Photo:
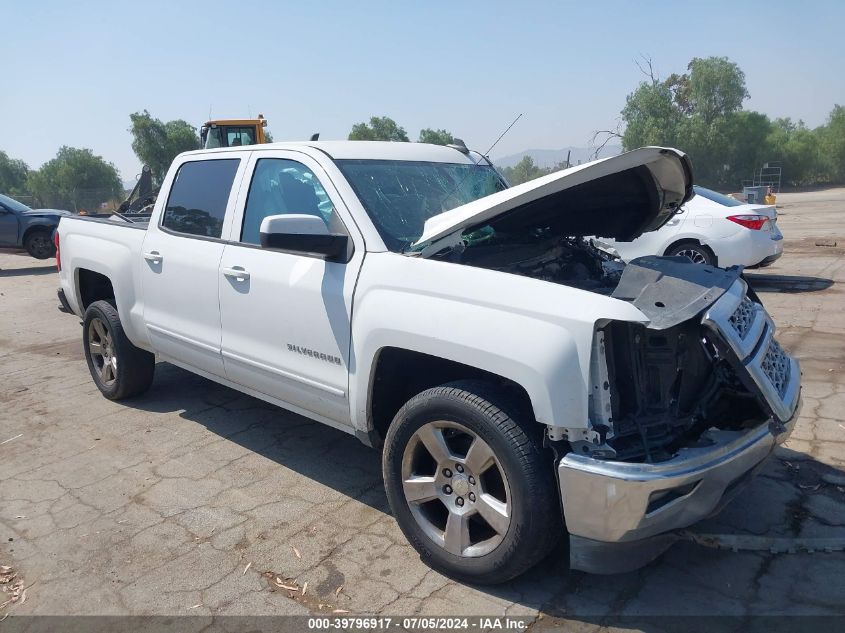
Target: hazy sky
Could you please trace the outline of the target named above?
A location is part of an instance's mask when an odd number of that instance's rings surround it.
[[[276,140],[306,139],[319,130],[322,139],[345,138],[352,124],[375,115],[390,115],[415,139],[421,127],[444,127],[483,152],[520,111],[525,115],[491,154],[495,158],[527,149],[587,145],[594,130],[614,126],[626,96],[642,78],[633,61],[641,54],[651,56],[661,77],[684,70],[692,56],[726,55],[745,71],[751,99],[744,106],[774,116],[791,116],[813,126],[821,124],[835,103],[845,104],[845,0],[766,1],[576,2],[457,2],[278,1],[202,2],[144,0],[103,2],[0,0],[2,95],[0,99],[0,149],[36,168],[54,156],[59,145],[89,147],[118,167],[124,180],[132,179],[140,167],[130,147],[129,113],[146,108],[160,120],[182,118],[198,126],[210,115],[219,118],[264,114]]]

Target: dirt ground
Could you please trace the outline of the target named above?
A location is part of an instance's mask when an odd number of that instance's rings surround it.
[[[845,614],[845,553],[731,552],[681,542],[640,572],[605,577],[565,572],[554,558],[519,580],[497,587],[474,587],[454,582],[428,569],[405,541],[389,513],[380,474],[380,455],[348,436],[166,364],[158,364],[154,387],[144,396],[118,404],[103,399],[91,381],[82,355],[80,320],[57,311],[55,264],[0,252],[0,564],[12,567],[27,596],[0,608],[3,614],[310,614],[343,610],[355,614],[520,615],[532,631],[563,624],[570,630],[589,631],[615,627],[614,615],[632,616],[623,630],[663,630],[652,616],[680,615]],[[845,188],[779,196],[786,253],[774,266],[748,275],[778,325],[782,344],[801,359],[804,409],[792,438],[769,461],[762,473],[722,514],[696,527],[700,532],[797,538],[845,538]],[[294,590],[273,587],[276,576]]]

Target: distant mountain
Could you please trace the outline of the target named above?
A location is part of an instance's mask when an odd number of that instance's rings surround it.
[[[560,149],[531,149],[493,160],[498,167],[511,167],[515,165],[527,155],[531,157],[536,165],[540,167],[551,167],[566,160],[567,154],[571,152],[570,160],[572,165],[576,165],[580,162],[587,162],[594,159],[594,149],[582,147],[569,147]],[[622,150],[621,146],[608,144],[600,152],[599,157],[603,158],[619,154]]]

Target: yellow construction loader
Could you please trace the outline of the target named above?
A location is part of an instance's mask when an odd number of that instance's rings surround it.
[[[223,147],[232,147],[268,143],[264,128],[267,126],[267,121],[260,113],[257,119],[223,119],[207,121],[200,129],[201,144],[203,148],[207,149]]]

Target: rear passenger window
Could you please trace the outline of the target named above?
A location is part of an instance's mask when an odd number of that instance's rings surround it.
[[[220,238],[226,209],[231,189],[239,165],[240,159],[198,161],[185,163],[179,169],[171,188],[161,225],[165,228],[176,232],[206,237]]]

